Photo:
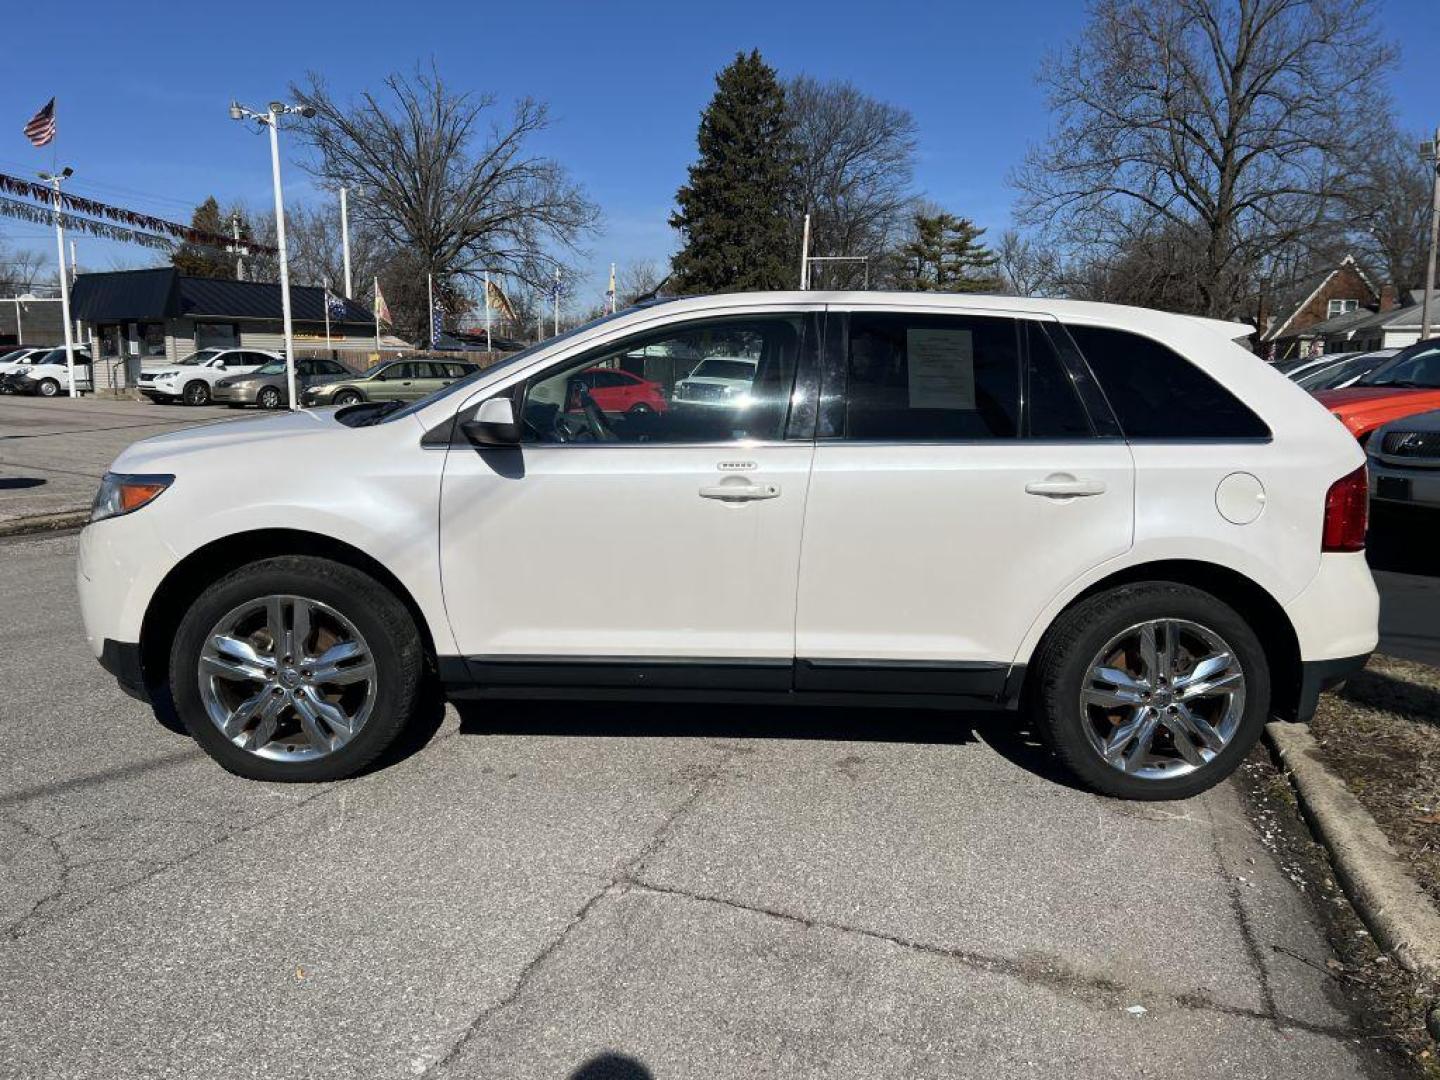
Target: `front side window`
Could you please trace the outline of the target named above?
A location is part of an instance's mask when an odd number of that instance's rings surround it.
[[[729,318],[682,324],[629,339],[587,353],[531,380],[525,390],[522,429],[529,443],[697,443],[782,439],[802,336],[801,315]]]
[[[909,441],[1014,438],[1019,434],[1020,398],[1020,327],[1014,319],[982,316],[874,313],[856,313],[850,317],[847,393],[843,434],[850,439]]]
[[[1249,439],[1271,437],[1266,423],[1220,383],[1185,358],[1155,340],[1123,330],[1071,324],[1067,326],[1116,415],[1125,438],[1132,440]]]

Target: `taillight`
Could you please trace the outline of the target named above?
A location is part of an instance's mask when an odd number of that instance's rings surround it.
[[[1327,491],[1322,536],[1322,552],[1355,552],[1364,550],[1368,519],[1368,480],[1366,466],[1362,466],[1334,482]]]

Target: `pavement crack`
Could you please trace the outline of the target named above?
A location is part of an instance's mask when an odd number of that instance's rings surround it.
[[[670,836],[678,822],[718,783],[726,769],[743,748],[730,747],[724,757],[718,761],[702,766],[692,778],[690,792],[668,812],[637,852],[622,862],[600,888],[585,900],[559,932],[524,965],[511,988],[506,994],[477,1013],[460,1036],[445,1054],[425,1067],[419,1075],[429,1075],[433,1070],[446,1068],[473,1039],[490,1019],[515,1002],[545,962],[556,953],[575,930],[582,925],[601,900],[628,888],[634,880],[633,876]]]
[[[622,883],[633,889],[710,904],[791,923],[807,929],[822,929],[866,938],[925,955],[956,962],[968,968],[1006,976],[1027,984],[1070,993],[1101,997],[1117,1006],[1136,991],[1112,980],[1067,969],[1058,969],[1020,959],[993,956],[970,950],[942,946],[883,931],[820,918],[804,916],[778,909],[651,882],[632,876]],[[1275,1013],[1222,1004],[1201,993],[1160,994],[1169,1005],[1182,1010],[1215,1013],[1240,1019],[1257,1021],[1339,1040],[1354,1040],[1354,1031],[1281,1016]],[[1147,996],[1156,996],[1154,991],[1146,990]]]
[[[1223,882],[1241,937],[1248,958],[1254,970],[1259,988],[1264,1014],[1278,1030],[1287,1023],[1295,1025],[1296,1021],[1282,1021],[1264,953],[1242,898],[1239,883],[1226,863],[1219,826],[1215,819],[1213,808],[1207,804],[1207,813],[1210,819],[1211,843],[1219,876]]]

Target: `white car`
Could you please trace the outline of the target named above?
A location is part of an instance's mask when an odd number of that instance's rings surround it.
[[[721,356],[710,356],[701,360],[687,376],[676,383],[672,397],[673,401],[682,405],[733,409],[746,400],[757,371],[757,361],[743,357]]]
[[[321,780],[354,774],[389,747],[437,685],[456,700],[520,697],[1022,709],[1077,778],[1097,791],[1133,798],[1185,798],[1235,770],[1272,716],[1309,718],[1322,688],[1358,669],[1377,643],[1378,595],[1365,560],[1366,482],[1362,449],[1307,393],[1233,343],[1234,324],[1097,303],[956,295],[806,292],[726,295],[661,301],[584,325],[414,403],[370,403],[187,430],[134,444],[111,465],[80,541],[79,595],[91,650],[126,687],[168,697],[200,745],[232,772],[270,780]],[[719,339],[758,361],[746,408],[613,416],[569,390],[574,375],[666,341],[708,348]],[[257,483],[236,486],[236,460]]]
[[[19,347],[0,355],[0,393],[14,393],[13,381],[4,377],[8,375],[20,375],[30,366],[50,351],[49,347]]]
[[[25,359],[16,371],[7,376],[1,376],[15,392],[48,397],[67,395],[70,387],[70,365],[66,361],[66,351],[64,346],[36,352]],[[73,364],[76,392],[93,391],[92,361],[88,350],[83,347],[75,347]]]
[[[223,378],[257,371],[261,366],[282,358],[278,354],[256,349],[222,349],[210,348],[196,351],[172,365],[141,371],[137,388],[142,395],[157,403],[173,403],[182,401],[188,405],[200,406],[211,403],[214,385]]]

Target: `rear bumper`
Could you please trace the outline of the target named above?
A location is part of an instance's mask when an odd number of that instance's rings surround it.
[[[1304,590],[1283,606],[1296,633],[1300,660],[1305,664],[1315,661],[1339,661],[1372,653],[1378,644],[1379,595],[1363,551],[1351,553],[1326,553],[1321,555],[1317,573]]]
[[[1301,662],[1301,682],[1295,718],[1302,722],[1308,722],[1316,711],[1320,694],[1325,690],[1334,687],[1362,669],[1368,661],[1370,654],[1366,653],[1344,658]]]

